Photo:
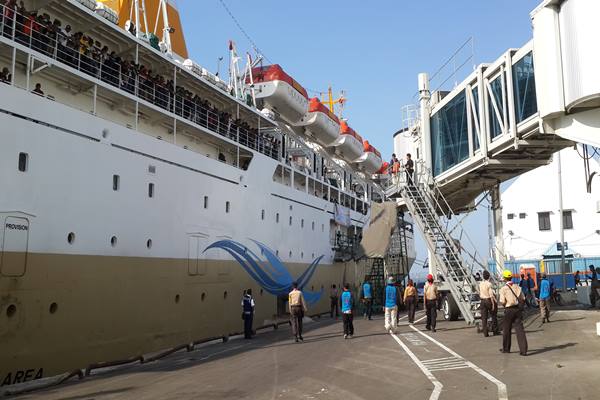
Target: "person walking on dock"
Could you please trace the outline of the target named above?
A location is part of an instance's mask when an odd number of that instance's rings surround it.
[[[361,296],[364,307],[364,318],[369,320],[373,319],[372,318],[373,292],[371,283],[367,277],[362,286],[362,296]]]
[[[292,290],[289,294],[288,299],[290,315],[291,318],[292,332],[295,338],[295,342],[303,341],[302,333],[303,331],[303,321],[304,314],[307,310],[307,306],[302,293],[298,288],[297,282],[292,283]]]
[[[527,356],[528,346],[523,323],[523,307],[525,303],[525,297],[520,286],[512,284],[512,271],[505,269],[503,276],[506,283],[499,291],[500,296],[499,303],[503,305],[505,310],[503,324],[503,343],[501,353],[510,353],[512,330],[514,325],[521,356]]]
[[[481,314],[482,330],[485,337],[489,337],[489,327],[495,336],[499,334],[497,316],[498,306],[497,302],[490,279],[490,274],[487,270],[483,272],[483,279],[480,284]],[[491,317],[491,328],[488,324],[488,316]]]
[[[586,277],[591,280],[590,287],[590,292],[589,296],[591,305],[591,308],[595,308],[598,300],[599,295],[597,290],[600,289],[600,283],[597,276],[597,271],[594,265],[590,265],[589,268],[591,275]]]
[[[245,292],[241,303],[242,307],[242,317],[244,321],[244,339],[251,339],[252,337],[253,315],[254,317],[255,302],[252,296],[252,290],[248,288]]]
[[[343,321],[344,339],[351,338],[354,333],[353,318],[354,298],[350,290],[350,286],[347,282],[344,286],[342,294],[340,297],[340,301]]]
[[[426,325],[426,329],[436,332],[437,308],[438,307],[439,293],[437,286],[434,282],[433,275],[428,273],[427,277],[427,281],[424,287],[424,300],[426,312],[427,320]]]
[[[394,278],[389,276],[387,283],[384,293],[384,302],[385,328],[389,333],[395,332],[397,325],[398,293],[397,289],[394,284]]]
[[[404,292],[404,304],[406,305],[408,313],[408,321],[410,324],[414,323],[415,314],[418,301],[418,296],[416,288],[414,287],[414,283],[412,279],[408,279],[407,286]]]
[[[337,319],[339,315],[338,301],[338,297],[339,295],[338,290],[335,284],[332,284],[330,291],[330,314],[331,318],[333,318]]]
[[[542,318],[542,323],[549,322],[550,311],[549,304],[551,297],[551,287],[550,283],[547,278],[547,276],[544,272],[541,277],[540,287],[539,294],[539,305],[540,311]]]

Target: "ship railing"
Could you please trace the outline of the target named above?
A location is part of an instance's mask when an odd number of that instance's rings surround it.
[[[93,55],[86,54],[88,46],[85,42],[75,43],[68,43],[68,39],[59,31],[49,34],[42,33],[42,29],[48,30],[36,22],[29,21],[29,16],[21,13],[4,5],[0,5],[1,14],[0,21],[0,33],[5,37],[33,51],[121,90],[141,100],[149,103],[165,111],[176,115],[233,141],[277,160],[279,159],[279,139],[250,126],[242,121],[234,118],[230,115],[217,109],[185,89],[163,79],[156,83],[147,72],[131,62],[123,61],[119,63],[117,58],[110,57],[108,52],[97,48]]]

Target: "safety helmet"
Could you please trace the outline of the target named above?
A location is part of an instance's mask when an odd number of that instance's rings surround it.
[[[432,274],[428,274],[427,277],[428,282],[429,280],[433,280],[433,275]]]
[[[506,269],[505,271],[504,269],[502,276],[503,274],[503,278],[508,279],[508,278],[512,278],[513,276],[513,274],[511,270]]]

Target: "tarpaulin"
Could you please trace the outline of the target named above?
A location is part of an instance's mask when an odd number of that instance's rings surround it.
[[[363,237],[361,243],[361,249],[366,257],[371,258],[384,258],[389,248],[391,236],[397,223],[397,206],[395,202],[386,202],[382,203],[372,203],[371,208],[371,216],[369,225],[367,229],[363,231]]]

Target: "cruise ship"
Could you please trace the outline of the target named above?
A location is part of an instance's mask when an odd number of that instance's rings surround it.
[[[276,323],[284,317],[288,291],[295,280],[303,288],[311,316],[329,310],[329,286],[344,282],[361,283],[369,269],[368,261],[355,261],[354,248],[369,223],[372,203],[383,201],[383,192],[375,178],[383,165],[381,153],[317,98],[309,98],[306,89],[279,65],[265,65],[260,57],[248,58],[244,68],[232,42],[230,76],[227,81],[189,59],[176,5],[170,1],[26,0],[22,2],[2,1],[0,28],[0,220],[0,386],[11,385],[117,362],[139,359],[144,355],[223,337],[241,331],[240,304],[243,291],[251,287],[257,301],[255,327]]]

